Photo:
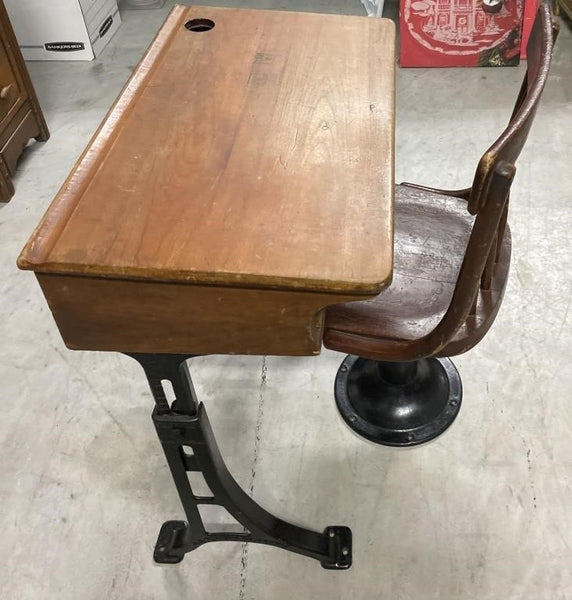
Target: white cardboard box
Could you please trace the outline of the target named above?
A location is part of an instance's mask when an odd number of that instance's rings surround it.
[[[363,5],[366,9],[368,16],[373,17],[382,17],[384,5],[384,0],[361,0]]]
[[[5,5],[25,60],[92,60],[100,53],[117,30],[121,22],[116,0],[5,0]]]

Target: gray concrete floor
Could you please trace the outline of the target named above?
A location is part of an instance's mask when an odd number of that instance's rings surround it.
[[[17,272],[14,260],[166,14],[165,10],[125,12],[123,26],[101,58],[91,64],[37,63],[28,65],[52,132],[50,143],[30,146],[19,166],[14,200],[0,209],[0,294],[4,308],[1,324],[0,367],[2,414],[0,429],[0,598],[9,600],[190,599],[328,599],[559,600],[572,598],[572,432],[570,347],[572,283],[571,152],[572,36],[565,26],[556,48],[554,66],[532,135],[519,163],[510,218],[514,239],[513,268],[504,306],[491,333],[477,348],[456,360],[464,381],[465,400],[458,422],[440,439],[420,449],[401,451],[369,445],[351,435],[336,414],[332,394],[333,379],[342,356],[327,351],[317,358],[207,357],[191,361],[200,397],[205,400],[227,464],[243,487],[253,486],[255,499],[279,515],[319,529],[330,524],[347,523],[354,531],[354,566],[349,572],[327,572],[313,561],[271,548],[230,543],[206,546],[189,555],[178,567],[157,567],[150,558],[160,523],[183,515],[150,421],[151,398],[136,362],[120,355],[70,352],[65,348],[32,274]],[[397,178],[444,186],[469,185],[478,156],[505,124],[524,69],[398,70]],[[363,14],[359,0],[218,0],[218,4]]]

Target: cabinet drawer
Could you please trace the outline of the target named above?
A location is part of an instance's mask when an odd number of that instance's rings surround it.
[[[15,73],[4,44],[0,41],[0,128],[3,128],[5,125],[4,121],[13,109],[20,105],[24,95],[18,78]]]

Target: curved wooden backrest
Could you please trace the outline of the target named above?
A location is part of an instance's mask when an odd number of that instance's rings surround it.
[[[554,42],[558,29],[552,18],[551,6],[544,2],[539,9],[527,48],[528,64],[527,72],[508,126],[499,138],[485,153],[479,162],[472,187],[458,195],[468,192],[469,212],[476,215],[471,234],[450,305],[440,322],[431,333],[411,343],[419,356],[435,355],[443,349],[465,323],[470,314],[475,310],[479,289],[489,290],[506,226],[510,188],[516,171],[514,164],[522,149],[529,133],[548,75]]]
[[[552,54],[553,45],[559,29],[553,20],[551,8],[548,2],[543,2],[539,8],[527,47],[527,71],[512,115],[508,125],[501,135],[485,153],[479,161],[470,194],[468,207],[471,214],[476,214],[485,204],[494,168],[500,161],[514,164],[520,154],[528,136],[548,75]]]

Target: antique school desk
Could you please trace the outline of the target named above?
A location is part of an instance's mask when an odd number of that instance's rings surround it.
[[[233,540],[270,544],[317,559],[325,568],[342,569],[351,566],[351,530],[334,525],[319,533],[284,522],[258,506],[230,476],[216,445],[204,406],[197,401],[185,360],[196,354],[313,355],[321,351],[324,306],[374,296],[389,283],[392,275],[394,95],[394,26],[389,20],[313,14],[176,6],[71,173],[18,259],[20,268],[34,271],[66,345],[73,350],[116,351],[135,357],[145,370],[156,404],[152,417],[188,520],[164,523],[153,555],[157,562],[173,563],[206,541]],[[207,533],[197,508],[201,503],[222,505],[245,529],[239,533]],[[194,496],[186,471],[201,471],[213,495],[206,497]],[[162,382],[171,381],[176,400],[169,406]]]

